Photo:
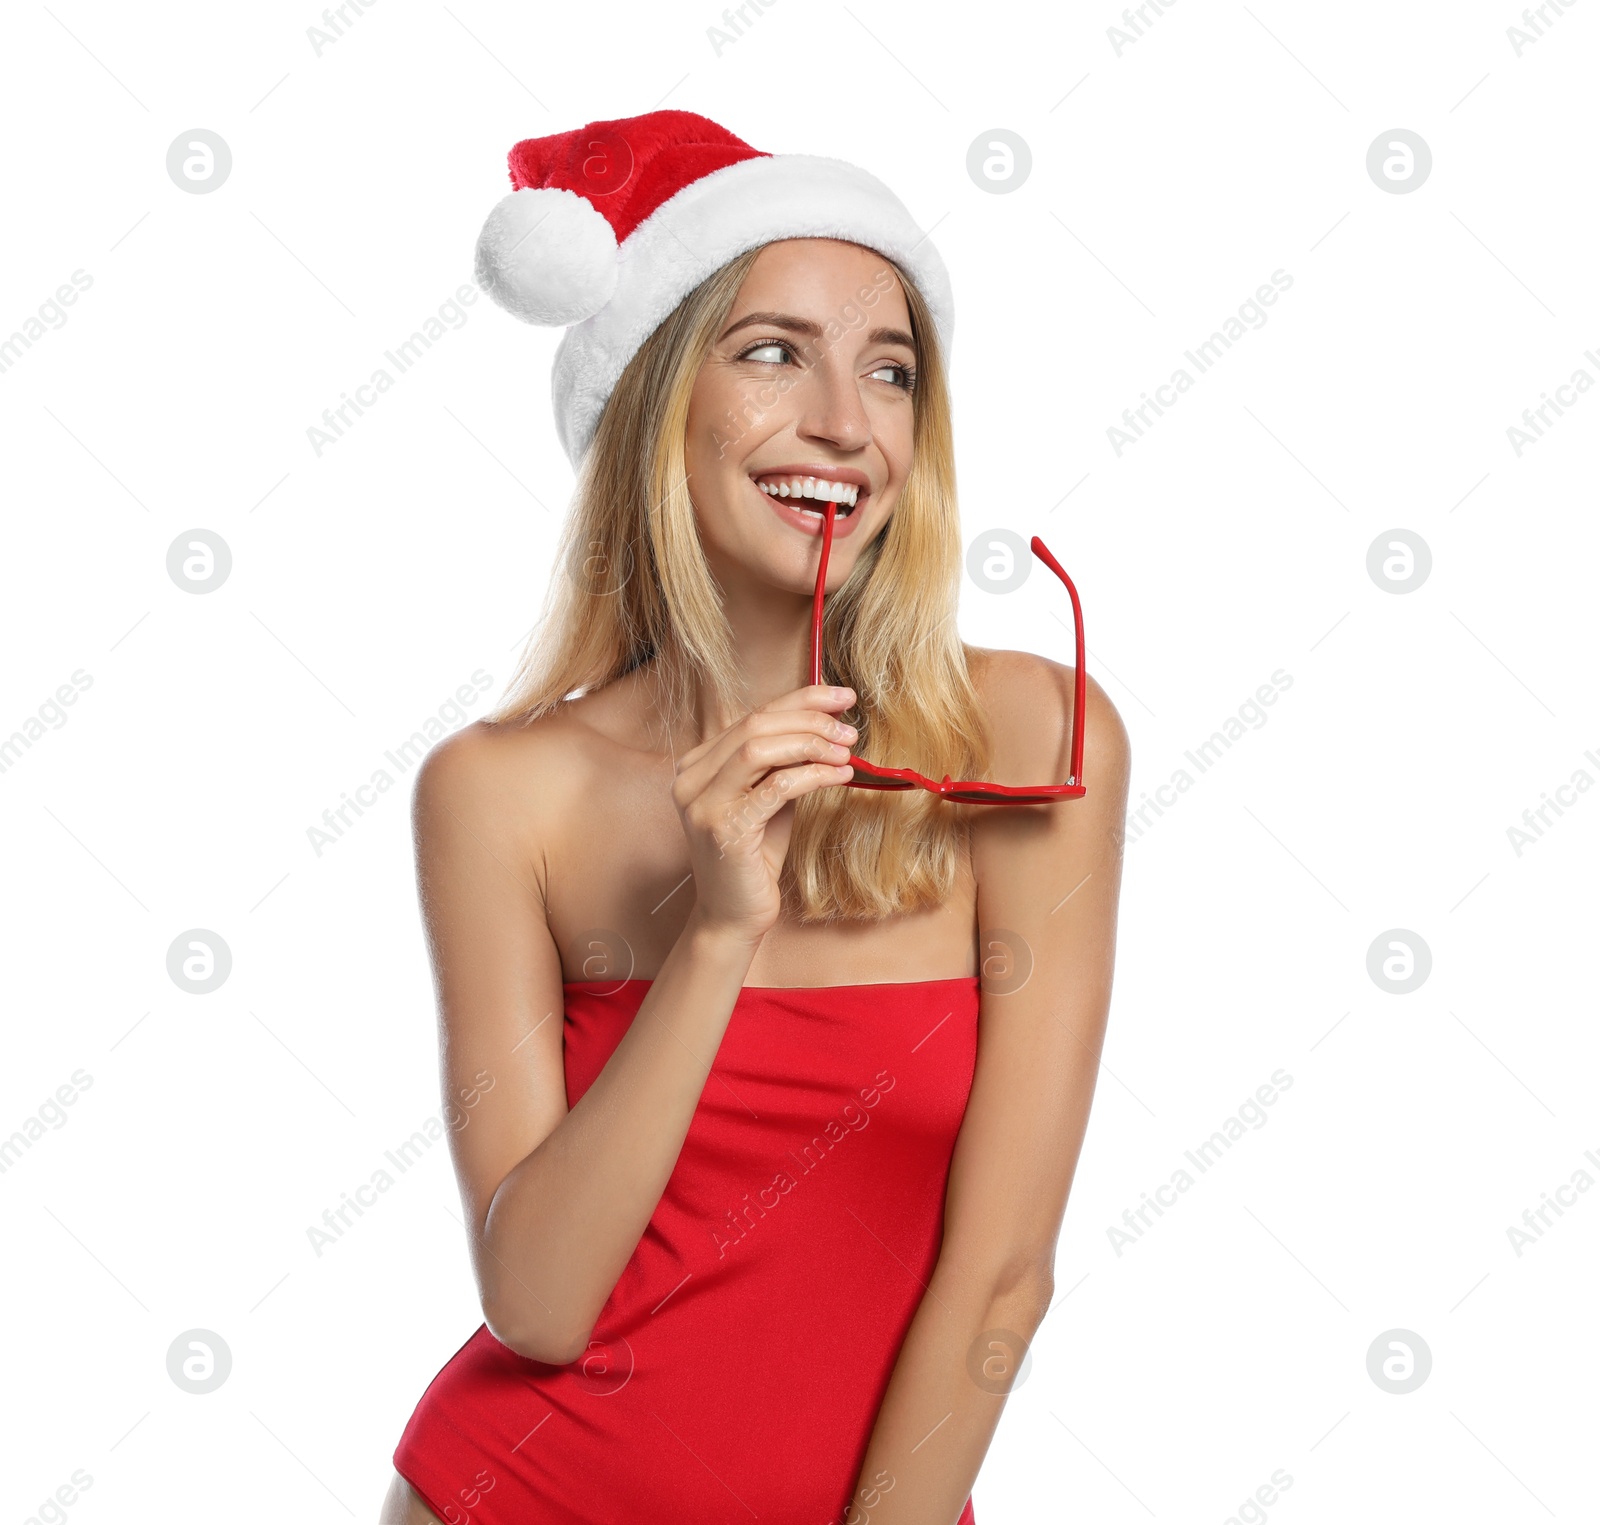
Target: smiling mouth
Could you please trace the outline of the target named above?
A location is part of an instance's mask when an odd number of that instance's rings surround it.
[[[823,503],[831,501],[837,504],[836,518],[848,517],[870,492],[856,485],[813,476],[779,475],[754,478],[755,485],[768,496],[787,500],[795,510],[821,519],[824,515]]]

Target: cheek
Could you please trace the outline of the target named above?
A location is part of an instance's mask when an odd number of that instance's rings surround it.
[[[696,381],[691,390],[687,415],[687,426],[692,436],[714,417],[717,411],[715,397],[716,387],[710,378],[703,374]]]
[[[890,400],[870,413],[875,441],[889,463],[892,475],[898,481],[903,482],[912,456],[914,433],[914,413],[910,402],[896,403]]]
[[[727,442],[731,432],[727,423],[728,402],[714,383],[702,378],[692,389],[685,424],[685,464],[692,476],[708,474],[730,447]]]
[[[690,438],[708,442],[713,452],[731,433],[738,434],[741,428],[733,426],[733,421],[748,420],[754,416],[756,409],[752,403],[761,383],[723,370],[704,370],[697,378],[690,394],[687,422]]]

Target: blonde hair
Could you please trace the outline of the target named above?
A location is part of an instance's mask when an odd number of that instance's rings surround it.
[[[527,723],[646,665],[662,717],[687,716],[697,687],[717,713],[736,717],[748,710],[730,628],[701,544],[685,468],[686,421],[695,378],[758,255],[759,247],[737,256],[698,285],[639,347],[609,398],[582,466],[544,610],[499,706],[486,717],[491,724]],[[887,259],[905,294],[918,356],[911,464],[891,519],[825,603],[823,681],[853,687],[858,700],[844,716],[860,729],[854,751],[881,766],[913,766],[931,777],[982,778],[989,767],[990,745],[955,619],[961,557],[950,402],[943,360],[930,310],[910,277]],[[970,810],[926,792],[828,788],[800,797],[780,884],[787,908],[802,922],[879,918],[943,902],[955,884]]]

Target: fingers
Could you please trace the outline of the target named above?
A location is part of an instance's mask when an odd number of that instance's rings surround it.
[[[776,735],[754,735],[737,744],[717,771],[695,788],[710,763],[702,763],[693,777],[681,776],[674,784],[675,801],[687,819],[705,829],[718,829],[727,810],[740,808],[752,789],[786,774],[820,766],[829,775],[825,782],[849,776],[849,747],[811,732],[793,732]]]
[[[813,684],[788,693],[753,711],[721,733],[679,757],[673,795],[681,808],[714,787],[715,798],[724,800],[749,788],[772,768],[804,761],[842,761],[856,737],[855,729],[840,722],[830,710],[842,709],[854,702],[854,691]],[[845,747],[841,755],[817,746],[818,742]]]
[[[701,793],[708,803],[717,804],[740,798],[775,770],[786,770],[795,765],[818,763],[835,767],[844,765],[851,754],[848,745],[808,731],[771,735],[759,734],[748,737],[736,746]]]
[[[844,709],[854,702],[855,692],[851,689],[818,684],[798,688],[754,709],[733,726],[684,753],[679,760],[679,771],[696,764],[718,747],[738,727],[764,716],[800,711],[819,712],[831,718],[830,712]]]
[[[820,788],[845,783],[854,772],[850,766],[819,762],[781,769],[736,798],[713,809],[718,818],[712,829],[712,839],[721,854],[743,837],[762,828],[784,805]]]

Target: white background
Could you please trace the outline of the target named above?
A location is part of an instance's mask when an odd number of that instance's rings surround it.
[[[1112,4],[977,9],[782,0],[719,49],[712,6],[618,0],[597,10],[379,0],[318,55],[313,4],[127,6],[56,0],[6,13],[0,336],[22,326],[79,269],[93,286],[0,376],[5,572],[0,737],[22,727],[78,669],[93,682],[0,776],[7,952],[0,1136],[23,1127],[80,1068],[93,1082],[0,1177],[6,1307],[0,1520],[27,1520],[79,1468],[94,1481],[60,1516],[78,1521],[375,1520],[399,1433],[428,1380],[480,1321],[443,1144],[319,1258],[305,1231],[438,1108],[432,997],[411,876],[407,774],[320,857],[306,833],[431,714],[457,725],[497,699],[542,598],[572,478],[548,413],[555,331],[522,327],[484,300],[320,458],[305,431],[462,285],[513,141],[669,105],[706,113],[762,149],[838,155],[880,174],[936,239],[957,294],[953,365],[965,531],[1042,532],[1084,591],[1091,660],[1133,734],[1136,805],[1280,668],[1293,684],[1232,749],[1129,845],[1117,984],[1103,1075],[1058,1254],[1058,1295],[975,1488],[982,1525],[1048,1520],[1225,1522],[1279,1468],[1293,1484],[1248,1518],[1274,1521],[1594,1519],[1597,1191],[1588,1191],[1518,1256],[1506,1230],[1600,1153],[1591,961],[1600,798],[1589,790],[1518,853],[1507,830],[1600,752],[1593,660],[1597,395],[1587,392],[1519,456],[1506,430],[1581,367],[1600,381],[1600,308],[1594,300],[1597,8],[1562,10],[1518,53],[1513,3],[1175,4],[1118,49]],[[1294,283],[1251,332],[1120,456],[1106,431],[1280,268]],[[1120,1256],[1107,1232],[1280,1067],[1294,1083],[1214,1169]],[[963,590],[965,638],[1071,658],[1050,578],[1006,596]],[[222,135],[234,161],[225,185],[187,195],[166,174],[168,145],[196,126]],[[182,992],[165,971],[168,945],[194,927],[225,939],[234,968],[212,995]],[[168,1379],[168,1345],[196,1327],[226,1340],[232,1376],[204,1397]],[[1367,174],[1368,146],[1397,127],[1421,135],[1434,159],[1425,184],[1392,194]],[[167,575],[168,546],[200,527],[232,549],[227,583],[195,596]],[[1030,145],[1027,182],[995,195],[967,175],[969,145],[999,127]],[[1431,548],[1428,580],[1398,595],[1368,575],[1368,546],[1398,527]],[[1432,1351],[1429,1380],[1401,1396],[1368,1376],[1368,1347],[1399,1328]],[[1368,975],[1368,947],[1393,928],[1427,943],[1431,975],[1403,996]],[[494,687],[458,713],[447,704],[480,667]]]

